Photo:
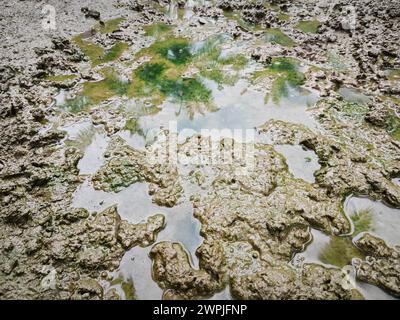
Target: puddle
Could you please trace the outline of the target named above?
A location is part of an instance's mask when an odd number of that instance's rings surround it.
[[[145,150],[146,145],[150,141],[144,137],[143,136],[136,133],[132,134],[129,130],[125,130],[118,133],[118,134],[121,138],[125,140],[128,145],[137,150]]]
[[[196,249],[201,245],[202,241],[200,234],[200,223],[192,216],[193,209],[191,203],[185,202],[173,208],[168,208],[160,207],[152,202],[151,198],[148,194],[148,187],[147,183],[136,183],[118,193],[107,193],[93,188],[88,180],[75,192],[73,203],[73,207],[84,208],[91,212],[95,211],[99,212],[113,205],[117,205],[118,211],[122,219],[126,220],[132,223],[139,223],[147,220],[147,218],[155,214],[160,213],[165,215],[166,226],[158,235],[157,242],[165,241],[180,242],[189,253],[193,267],[198,268],[198,260],[195,254]],[[148,255],[152,246],[145,248],[136,247],[126,253],[121,262],[120,267],[115,273],[116,277],[122,274],[124,278],[133,279],[138,299],[161,299],[162,292],[151,278],[151,260]]]
[[[54,98],[56,105],[56,106],[60,106],[65,104],[66,99],[66,95],[65,90],[60,90],[60,91]]]
[[[307,263],[313,263],[322,265],[328,268],[338,268],[332,265],[321,262],[321,253],[323,252],[323,248],[326,248],[330,243],[332,238],[320,231],[315,229],[311,229],[313,240],[308,246],[305,251],[300,253],[296,254],[291,263],[297,268],[301,268],[301,265]],[[362,294],[366,300],[395,300],[395,298],[384,291],[378,287],[359,281],[355,279],[355,270],[353,266],[347,265],[342,269],[344,273],[350,271],[348,280],[350,280],[350,283]]]
[[[92,128],[92,124],[90,120],[85,120],[69,125],[63,126],[59,128],[61,131],[65,131],[67,133],[68,139],[73,140],[74,140],[78,139],[80,135],[83,131],[89,130]]]
[[[207,41],[200,42],[190,47],[192,51],[187,53],[189,46],[178,42],[172,49],[157,51],[170,70],[179,69],[183,74],[173,75],[174,81],[158,78],[154,63],[137,70],[137,74],[142,76],[141,80],[147,80],[151,84],[164,80],[161,92],[155,85],[157,95],[168,97],[163,100],[161,108],[153,107],[137,110],[137,99],[129,99],[127,121],[132,121],[118,135],[132,147],[141,150],[151,143],[161,128],[170,128],[171,123],[176,123],[177,130],[184,138],[205,130],[219,130],[223,134],[222,129],[237,130],[254,130],[271,119],[300,124],[312,129],[318,126],[307,109],[315,105],[319,98],[318,92],[304,89],[300,70],[286,69],[285,59],[275,66],[275,76],[286,75],[279,84],[280,94],[279,99],[270,99],[266,102],[266,92],[257,88],[251,80],[251,75],[260,68],[266,70],[263,66],[245,61],[246,67],[235,61],[231,66],[232,71],[237,71],[237,79],[229,84],[210,79],[216,79],[221,75],[210,70],[208,80],[202,73],[194,79],[183,78],[184,68],[193,58],[192,53],[200,54],[207,51]],[[172,208],[160,207],[153,203],[148,191],[148,183],[135,183],[118,193],[109,193],[94,189],[89,178],[74,193],[73,207],[84,208],[91,212],[100,212],[111,206],[116,204],[121,218],[135,224],[146,221],[148,217],[158,213],[165,214],[166,227],[158,234],[157,242],[168,241],[181,243],[190,255],[192,266],[198,269],[198,261],[195,252],[204,239],[200,236],[200,224],[193,216],[192,204],[186,200]],[[146,248],[135,247],[124,255],[119,268],[114,274],[115,278],[121,277],[133,280],[137,300],[162,299],[162,291],[152,279],[149,253],[152,246]],[[71,141],[83,139],[84,156],[77,165],[81,174],[88,175],[94,174],[104,163],[103,155],[110,140],[103,131],[94,130],[89,121],[63,128]],[[315,182],[314,174],[320,167],[316,154],[310,150],[304,150],[301,146],[279,145],[274,148],[285,157],[289,168],[295,177],[313,183]],[[304,252],[296,255],[294,261],[321,263],[321,250],[330,244],[332,238],[316,230],[312,230],[314,239]],[[236,44],[231,47],[225,45],[228,40],[224,38],[218,44],[224,43],[224,47],[214,62],[223,66],[223,59],[228,60],[232,55],[247,51],[245,47]],[[266,34],[266,40],[294,47],[294,41],[278,30],[269,30]],[[352,89],[342,88],[338,91],[345,99],[361,103],[369,103],[369,98]],[[189,181],[183,181],[186,199],[193,194],[207,191],[208,182],[200,187]],[[189,0],[184,10],[184,19],[192,19],[195,6],[201,5],[205,2]],[[83,111],[89,101],[77,99],[69,103],[69,111]],[[168,18],[178,20],[179,13],[177,1],[170,1],[168,9]],[[210,299],[232,300],[228,286],[225,290],[215,295]],[[55,99],[57,105],[62,106],[68,103],[65,90],[61,90]],[[210,94],[212,103],[195,98],[199,90]],[[380,297],[379,289],[362,287],[372,297]],[[179,168],[181,174],[187,176],[189,171],[196,169],[189,166]],[[184,91],[188,88],[192,88],[195,99],[190,95],[183,100]],[[400,220],[381,220],[384,225],[400,224]],[[400,230],[385,231],[391,240]],[[96,87],[92,90],[96,93],[100,87]],[[124,91],[122,95],[132,98]],[[373,232],[379,232],[379,228],[375,227]],[[83,137],[82,132],[91,132]],[[116,79],[125,83],[125,79]],[[166,70],[159,70],[160,75]],[[296,84],[290,86],[290,81]],[[192,80],[189,84],[184,82]]]
[[[325,264],[321,262],[320,258],[321,248],[328,246],[331,239],[331,237],[316,229],[311,229],[312,238],[312,242],[309,244],[304,252],[297,253],[293,259],[292,264],[296,265],[304,263],[315,263],[324,265],[328,267],[332,267],[332,265]]]
[[[358,281],[356,281],[357,290],[364,296],[366,300],[398,300],[378,287],[365,283]]]
[[[119,268],[115,273],[116,277],[121,274],[125,278],[132,279],[135,289],[136,298],[139,300],[162,300],[163,291],[152,278],[151,268],[152,264],[149,254],[151,247],[145,248],[135,247],[124,255]]]
[[[371,97],[368,96],[355,89],[342,87],[338,91],[338,92],[346,101],[357,104],[364,105],[368,104],[371,100]]]
[[[318,158],[314,151],[310,150],[305,150],[302,146],[282,145],[274,146],[275,150],[283,155],[286,159],[290,172],[297,178],[302,179],[313,184],[315,181],[314,173],[321,168],[318,162]]]
[[[314,105],[318,99],[316,94],[303,95],[295,89],[291,87],[289,97],[281,98],[280,107],[271,102],[267,104],[264,103],[265,93],[254,90],[250,88],[250,84],[247,80],[241,79],[234,87],[226,86],[221,90],[214,81],[204,80],[204,82],[212,91],[214,104],[216,108],[208,105],[192,104],[178,104],[172,101],[166,101],[163,106],[161,111],[155,115],[143,116],[138,119],[141,130],[148,133],[154,131],[154,137],[160,128],[169,128],[170,122],[176,122],[178,133],[186,129],[200,133],[202,130],[223,129],[236,130],[234,129],[250,130],[262,125],[270,119],[280,120],[295,123],[302,124],[310,128],[316,128],[316,123],[307,111],[307,107]],[[124,133],[122,136],[133,146],[143,147],[145,140],[137,136],[132,137]]]
[[[103,128],[99,126],[97,127],[92,125],[91,121],[87,120],[65,126],[59,128],[67,133],[67,137],[65,145],[75,147],[84,153],[78,164],[78,168],[81,175],[94,174],[103,165],[105,160],[103,156],[109,143],[110,139],[106,134]]]
[[[377,236],[385,241],[390,246],[400,245],[400,210],[398,209],[391,208],[379,201],[374,201],[367,198],[363,198],[350,196],[346,200],[344,204],[344,212],[350,217],[354,216],[357,212],[363,211],[369,212],[371,219],[371,224],[369,232]]]
[[[233,300],[232,296],[231,295],[229,285],[227,285],[227,286],[223,291],[216,294],[208,300]]]
[[[110,139],[105,133],[95,133],[92,141],[85,151],[83,158],[79,161],[78,166],[81,175],[93,174],[99,170],[105,161],[104,154],[108,146]]]

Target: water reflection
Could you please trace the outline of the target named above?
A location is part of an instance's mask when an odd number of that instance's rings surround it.
[[[365,198],[351,196],[346,199],[344,205],[344,209],[346,214],[351,217],[356,213],[362,211],[368,211],[372,219],[371,226],[369,232],[376,235],[384,240],[390,246],[400,245],[400,210],[389,207],[379,201],[375,201]]]
[[[290,171],[294,176],[296,178],[302,179],[313,184],[315,181],[314,173],[321,168],[318,162],[318,158],[314,151],[310,150],[305,150],[302,146],[282,145],[278,145],[274,147],[276,151],[280,153],[285,157]]]

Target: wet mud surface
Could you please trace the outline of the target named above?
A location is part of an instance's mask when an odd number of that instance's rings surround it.
[[[396,299],[400,298],[400,7],[398,1],[347,0],[329,1],[202,1],[186,0],[82,1],[78,3],[8,0],[1,15],[0,30],[2,38],[0,76],[0,299]]]

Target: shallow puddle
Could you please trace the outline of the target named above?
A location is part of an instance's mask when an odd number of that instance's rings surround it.
[[[218,46],[223,45],[216,57],[210,58],[213,44],[206,40],[191,45],[187,39],[175,39],[170,43],[156,40],[154,49],[147,48],[153,61],[144,64],[134,71],[137,80],[143,87],[136,88],[144,96],[130,95],[128,86],[116,97],[125,97],[125,128],[118,133],[131,147],[141,150],[153,142],[161,128],[176,130],[185,138],[206,130],[219,130],[223,138],[223,129],[228,129],[231,133],[235,130],[253,130],[270,120],[278,120],[303,125],[313,130],[318,126],[308,110],[318,102],[320,93],[303,88],[305,66],[291,58],[280,58],[267,67],[239,58],[230,64],[225,62],[237,53],[246,52],[245,44],[236,42],[223,36],[214,39]],[[156,243],[163,241],[180,242],[188,252],[193,267],[198,269],[198,261],[195,252],[204,239],[200,236],[200,223],[193,216],[193,206],[188,200],[191,195],[206,192],[213,173],[212,169],[204,185],[200,186],[188,181],[181,182],[185,192],[185,200],[173,208],[164,208],[153,203],[148,191],[148,183],[135,183],[118,193],[109,193],[92,188],[90,177],[74,192],[73,207],[84,208],[91,212],[100,212],[111,206],[116,205],[121,218],[135,224],[145,222],[150,216],[162,213],[165,217],[166,226],[158,235]],[[162,299],[162,291],[152,279],[150,254],[151,246],[145,248],[135,247],[124,255],[119,268],[113,274],[115,281],[120,277],[133,281],[137,299]],[[104,153],[111,138],[102,130],[94,130],[90,123],[83,121],[64,128],[68,135],[68,139],[85,154],[78,165],[81,175],[93,175],[104,163]],[[372,231],[391,244],[400,244],[400,215],[399,210],[389,208],[381,203],[359,198],[350,197],[346,200],[345,211],[349,217],[354,211],[370,209],[373,218]],[[349,257],[355,252],[350,238],[331,237],[317,230],[312,230],[313,240],[304,252],[297,254],[292,261],[294,265],[305,263],[318,263],[332,268],[332,263],[322,263],[325,248],[345,248]],[[311,183],[315,182],[314,174],[320,167],[316,154],[299,146],[279,145],[274,148],[285,157],[290,171],[295,177]],[[205,3],[189,0],[184,11],[178,9],[177,1],[171,1],[167,11],[170,19],[178,19],[180,14],[185,19],[191,19],[194,14],[194,7]],[[296,43],[278,29],[270,29],[265,34],[265,40],[291,47]],[[341,88],[339,92],[345,100],[359,104],[367,104],[371,98],[353,89]],[[356,284],[367,298],[387,298],[381,289],[363,284]],[[73,112],[85,110],[88,101],[74,100],[67,111]],[[268,85],[264,87],[254,83],[254,72],[263,71]],[[62,106],[69,102],[68,93],[62,89],[55,99],[57,105]],[[210,299],[232,299],[228,288]],[[163,32],[171,32],[170,27],[162,27],[158,30],[146,30],[151,37]],[[180,166],[181,175],[186,176],[197,168]],[[196,61],[203,51],[210,61]],[[304,25],[306,32],[315,30],[315,25]],[[229,79],[225,77],[228,71],[235,75]],[[139,110],[139,100],[147,107]],[[192,75],[188,69],[196,69]],[[399,184],[400,179],[394,179],[395,183]]]
[[[282,98],[279,107],[272,102],[265,104],[265,93],[253,89],[248,81],[243,79],[233,86],[224,86],[221,90],[214,81],[203,80],[207,87],[212,90],[213,98],[213,105],[194,103],[185,103],[179,104],[169,100],[164,103],[161,111],[154,115],[143,116],[138,119],[141,130],[149,136],[154,136],[162,128],[169,128],[171,123],[176,125],[177,131],[190,130],[199,133],[203,130],[221,129],[238,130],[251,130],[262,125],[272,119],[301,124],[311,128],[317,127],[315,121],[307,111],[307,108],[315,104],[319,96],[315,93],[305,94],[293,88],[289,88],[289,96]],[[146,138],[124,132],[120,135],[132,145],[140,148],[146,143]]]
[[[346,101],[357,104],[364,105],[368,104],[371,100],[371,97],[368,96],[355,89],[342,87],[338,91],[338,92]]]
[[[333,238],[316,229],[311,229],[313,239],[304,252],[298,253],[295,256],[292,261],[292,265],[297,268],[301,268],[303,264],[313,263],[323,265],[328,268],[337,268],[337,266],[321,262],[321,256],[326,248],[330,246],[332,239]],[[378,287],[356,280],[354,267],[350,265],[345,265],[342,269],[344,273],[348,274],[347,281],[363,295],[366,300],[394,300],[396,299]],[[343,253],[338,252],[338,256]]]
[[[314,173],[321,168],[318,162],[318,158],[314,151],[310,150],[305,150],[302,146],[282,145],[274,146],[275,150],[283,155],[286,159],[288,165],[289,171],[293,174],[295,178],[298,178],[314,184],[315,180]]]
[[[379,201],[374,201],[367,198],[355,197],[352,196],[347,198],[344,204],[344,209],[346,214],[351,217],[360,212],[368,212],[371,218],[371,223],[368,232],[376,235],[383,240],[390,246],[400,245],[400,210],[389,207]]]
[[[104,163],[105,159],[103,155],[104,154],[109,143],[110,139],[106,134],[103,128],[99,126],[97,127],[92,125],[91,121],[87,120],[58,128],[67,133],[67,138],[64,143],[68,146],[74,147],[81,151],[83,155],[78,164],[78,168],[81,175],[86,175],[93,174],[101,168]]]
[[[160,213],[164,215],[166,223],[165,227],[158,235],[157,242],[165,241],[180,242],[189,253],[193,267],[198,268],[198,260],[195,254],[196,249],[201,245],[202,241],[200,234],[200,223],[193,216],[193,209],[191,203],[185,202],[173,208],[169,208],[161,207],[153,203],[151,198],[148,194],[148,187],[147,183],[136,183],[118,193],[107,193],[103,191],[94,189],[88,180],[75,192],[73,204],[73,207],[80,208],[84,208],[91,212],[99,212],[113,205],[117,205],[118,212],[123,219],[135,224],[146,221],[148,217]],[[162,292],[151,278],[151,260],[148,255],[152,246],[145,248],[136,247],[126,253],[120,265],[120,267],[115,273],[115,278],[122,274],[124,278],[132,278],[135,286],[137,299],[161,299]]]

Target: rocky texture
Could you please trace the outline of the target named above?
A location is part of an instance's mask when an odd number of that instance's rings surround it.
[[[358,290],[347,288],[342,272],[334,269],[327,269],[318,265],[305,265],[301,274],[296,275],[292,269],[286,267],[276,268],[268,268],[261,273],[256,274],[234,279],[232,285],[232,292],[235,297],[242,299],[260,299],[283,300],[289,299],[304,300],[326,300],[347,299],[352,300],[363,299]]]
[[[130,185],[137,182],[144,181],[148,182],[150,193],[153,197],[154,202],[162,206],[172,207],[177,204],[182,193],[182,189],[176,167],[168,163],[152,163],[151,151],[145,153],[135,150],[130,147],[121,139],[115,139],[110,145],[110,149],[106,152],[105,157],[111,159],[104,167],[97,172],[93,179],[94,187],[106,191],[117,192]]]
[[[182,279],[191,285],[179,285],[172,280],[173,274],[165,276],[165,270],[174,270],[184,275],[190,267],[187,255],[181,254],[184,263],[161,257],[161,252],[167,244],[153,248],[154,269],[155,279],[164,288],[174,288],[166,292],[168,298],[192,297],[198,295],[209,295],[211,290],[221,289],[221,283],[230,283],[233,296],[242,299],[350,299],[360,295],[341,286],[340,281],[345,281],[341,270],[327,270],[322,267],[305,266],[301,274],[286,265],[296,252],[302,251],[310,240],[309,226],[338,234],[349,232],[349,225],[340,208],[340,199],[330,199],[324,191],[316,189],[313,185],[294,179],[289,172],[283,158],[269,146],[255,145],[255,165],[247,175],[240,174],[241,163],[235,161],[229,165],[223,164],[215,166],[219,176],[205,183],[207,192],[203,195],[193,195],[194,215],[202,224],[201,232],[206,240],[197,251],[200,261],[201,270],[207,271],[207,284],[197,283],[191,277]],[[199,157],[199,149],[192,146],[196,144],[204,145],[200,138],[194,137],[181,146],[180,151],[188,157]],[[224,140],[220,149],[229,152],[227,146],[231,144],[229,140]],[[183,277],[177,276],[174,281],[180,281]],[[327,285],[321,288],[320,283],[325,281]],[[206,166],[198,168],[199,171],[206,170]],[[201,292],[205,286],[207,291]],[[314,286],[320,288],[311,290]],[[298,283],[292,282],[297,278]],[[203,149],[206,156],[207,149]]]
[[[151,251],[150,255],[154,261],[153,268],[153,274],[155,279],[164,290],[165,288],[164,299],[189,299],[210,296],[221,288],[221,286],[216,279],[206,272],[202,270],[195,270],[190,264],[189,259],[187,254],[180,244],[176,243],[162,242],[154,246]]]
[[[370,126],[372,112],[366,108],[363,114],[354,116],[347,102],[327,101],[319,103],[314,112],[320,123],[326,131],[326,135],[322,136],[300,125],[291,125],[276,121],[267,122],[260,130],[260,134],[270,135],[276,144],[299,144],[315,151],[318,156],[321,168],[315,175],[317,183],[328,191],[330,195],[341,196],[353,193],[367,195],[373,198],[382,199],[396,207],[400,207],[400,189],[391,181],[392,177],[398,175],[400,164],[399,154],[400,150],[398,142],[394,139],[384,130],[378,129]],[[388,108],[386,105],[382,104],[382,108]]]
[[[384,241],[367,233],[363,235],[356,241],[356,245],[368,255],[365,261],[357,260],[355,263],[357,275],[357,278],[368,283],[378,286],[397,297],[400,297],[400,253],[399,248],[391,248],[386,245]]]
[[[115,291],[105,292],[100,283],[105,273],[116,269],[124,253],[134,245],[146,246],[154,242],[165,222],[162,215],[151,216],[146,223],[134,225],[120,219],[115,206],[97,214],[71,207],[73,193],[84,180],[77,167],[83,155],[80,150],[64,145],[66,134],[57,128],[69,121],[88,119],[95,125],[102,125],[112,140],[106,153],[106,162],[91,179],[96,188],[109,192],[118,192],[135,182],[146,182],[155,203],[168,207],[176,206],[184,197],[191,198],[196,218],[201,222],[204,241],[197,251],[200,264],[198,271],[192,267],[187,253],[181,245],[167,242],[156,244],[151,252],[155,279],[165,291],[164,298],[189,299],[211,296],[229,284],[234,297],[244,299],[359,299],[357,292],[347,285],[342,270],[307,264],[298,269],[287,266],[294,255],[304,250],[311,239],[310,226],[331,235],[348,233],[350,225],[340,209],[344,196],[354,193],[382,200],[396,207],[400,207],[400,188],[391,180],[400,174],[400,144],[395,130],[399,112],[399,83],[388,76],[387,70],[400,68],[399,46],[399,13],[397,1],[339,0],[335,6],[307,1],[270,1],[263,4],[256,1],[218,1],[215,7],[195,7],[196,20],[182,22],[175,34],[201,40],[215,34],[227,34],[250,45],[242,52],[267,66],[277,56],[292,56],[310,65],[305,72],[305,86],[320,91],[322,101],[310,111],[317,124],[315,131],[297,124],[270,121],[259,129],[261,143],[264,137],[271,145],[257,144],[254,171],[249,175],[243,174],[244,163],[239,160],[229,165],[190,166],[188,172],[168,163],[151,162],[157,149],[135,150],[113,135],[122,130],[127,113],[121,110],[126,97],[113,97],[77,114],[59,114],[53,100],[60,88],[69,90],[72,96],[82,91],[85,82],[103,80],[102,69],[113,66],[122,77],[128,77],[143,61],[130,61],[134,54],[155,40],[144,37],[143,27],[154,22],[174,22],[150,1],[83,1],[76,3],[55,2],[57,31],[42,30],[41,2],[10,1],[2,8],[0,23],[2,39],[0,75],[0,297],[4,299],[109,299],[118,297]],[[358,278],[399,296],[398,252],[370,235],[364,235],[355,244],[372,258],[356,263]],[[283,157],[274,150],[273,144],[298,144],[315,151],[321,164],[314,185],[298,179],[289,172]],[[89,36],[92,44],[108,52],[119,41],[124,41],[130,49],[115,60],[94,67],[90,58],[72,39],[78,35]],[[349,104],[336,90],[343,87],[358,88],[376,96],[366,105]],[[297,44],[289,47],[263,41],[263,28],[279,28]],[[90,9],[96,19],[124,18],[117,28],[107,33],[97,32],[102,27],[81,13],[82,6]],[[179,147],[181,153],[189,158],[202,154],[195,137]],[[323,16],[315,33],[306,33],[297,28],[298,22]],[[240,20],[224,18],[222,10],[239,10]],[[354,25],[345,12],[350,4],[356,9],[357,17]],[[190,192],[181,186],[193,180],[201,192]],[[50,78],[71,73],[75,78],[60,82]],[[221,140],[221,147],[228,155],[230,142]],[[214,19],[213,28],[205,28],[208,19]],[[260,90],[268,91],[272,83],[267,82]],[[170,1],[156,1],[161,5],[168,5]],[[177,3],[182,8],[186,1]]]

